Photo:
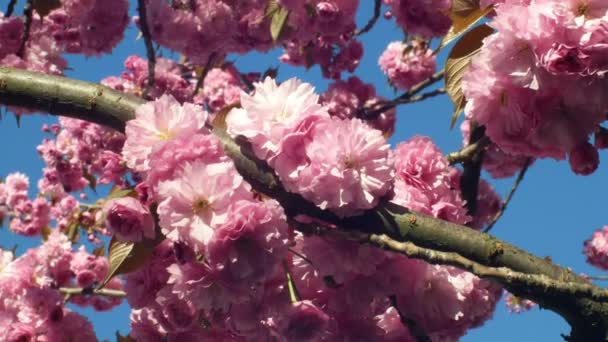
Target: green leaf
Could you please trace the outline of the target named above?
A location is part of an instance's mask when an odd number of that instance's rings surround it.
[[[452,2],[451,13],[461,16],[466,16],[479,9],[480,7],[480,0],[453,0]]]
[[[96,193],[97,178],[92,174],[87,171],[89,170],[83,169],[83,177],[87,180],[92,191]]]
[[[78,219],[72,219],[69,224],[68,227],[67,232],[67,236],[70,241],[75,242],[78,238],[78,232],[79,224]]]
[[[269,0],[266,7],[265,12],[265,17],[270,18],[274,15],[274,13],[278,10],[280,6],[277,1],[278,0]]]
[[[279,6],[279,8],[274,11],[271,18],[270,32],[273,40],[275,43],[279,39],[285,27],[289,13],[288,9]]]
[[[43,240],[43,241],[47,241],[49,236],[52,232],[51,228],[47,226],[44,226],[41,231],[41,236]]]
[[[454,4],[461,3],[461,7],[453,6],[450,16],[452,20],[452,26],[447,34],[442,40],[437,50],[440,50],[456,39],[460,37],[461,35],[472,27],[494,9],[492,6],[484,9],[479,8],[479,1],[461,0],[459,1],[455,1]]]
[[[216,113],[215,117],[212,123],[212,125],[215,129],[219,129],[223,131],[226,131],[227,126],[226,121],[227,116],[230,111],[234,108],[240,108],[241,104],[240,103],[236,103],[236,104],[227,105]]]
[[[113,236],[110,242],[108,249],[109,270],[107,276],[99,287],[100,288],[104,287],[114,276],[125,272],[125,268],[132,268],[137,261],[134,257],[136,243],[119,241]]]
[[[493,29],[486,25],[481,25],[466,33],[453,47],[448,56],[445,66],[445,87],[447,92],[455,106],[455,110],[451,122],[451,128],[453,128],[466,102],[462,91],[461,84],[463,76],[467,69],[473,56],[478,53],[482,45],[483,39],[493,33]]]
[[[93,250],[92,255],[99,257],[101,257],[105,256],[105,248],[103,245]]]
[[[129,196],[133,197],[137,195],[136,191],[133,189],[123,189],[116,187],[110,191],[110,193],[106,199],[108,201],[113,199],[125,197]]]
[[[137,243],[121,241],[117,239],[113,235],[108,247],[108,252],[109,270],[106,277],[99,287],[99,288],[103,288],[114,276],[134,271],[141,267],[148,259],[152,254],[156,246],[162,242],[165,237],[157,229],[155,239],[145,239]],[[155,212],[156,208],[150,208]]]

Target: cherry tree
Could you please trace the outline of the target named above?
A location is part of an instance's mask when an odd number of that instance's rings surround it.
[[[40,244],[20,255],[8,249],[0,250],[0,339],[4,341],[97,341],[93,326],[84,316],[67,308],[68,303],[107,312],[126,300],[131,307],[129,336],[118,336],[119,341],[455,341],[491,318],[502,295],[512,311],[525,311],[537,305],[561,315],[571,327],[567,341],[605,341],[608,335],[608,291],[593,284],[592,279],[488,234],[504,212],[526,172],[540,158],[567,160],[573,173],[588,176],[599,167],[598,149],[608,148],[608,131],[602,125],[608,109],[608,1],[594,0],[378,0],[361,3],[357,0],[137,0],[26,0],[22,6],[11,0],[0,18],[0,102],[21,121],[36,112],[59,116],[57,123],[43,128],[47,135],[37,148],[45,166],[34,198],[29,197],[30,181],[22,172],[9,173],[0,184],[0,216],[14,234],[40,238]],[[395,129],[397,107],[447,94],[455,105],[450,124],[460,123],[463,143],[446,154],[428,136],[416,135],[391,147],[387,141]],[[140,31],[147,55],[127,57],[122,75],[109,75],[98,84],[65,77],[67,54],[98,56],[112,53],[131,21]],[[400,94],[391,100],[378,95],[374,86],[355,75],[365,49],[359,38],[374,29],[377,20],[388,20],[405,33],[403,41],[387,41],[377,69]],[[235,54],[262,53],[281,48],[280,62],[304,68],[318,67],[331,84],[323,93],[296,77],[277,82],[277,69],[242,71],[229,58]],[[608,270],[608,229],[580,238],[589,264]],[[483,169],[493,179],[515,177],[515,185],[503,200],[480,174]],[[88,199],[82,191],[104,185],[110,190],[103,196]],[[357,28],[356,11],[369,12],[369,23]],[[179,58],[162,58],[158,49],[174,51]],[[446,61],[438,59],[438,51],[449,51]],[[137,17],[130,18],[128,8],[136,7]]]

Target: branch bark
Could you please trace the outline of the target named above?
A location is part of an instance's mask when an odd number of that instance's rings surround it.
[[[293,217],[303,214],[337,225],[343,230],[385,236],[398,243],[411,243],[417,247],[436,252],[452,253],[483,267],[498,268],[526,276],[539,276],[550,284],[539,284],[525,279],[517,283],[501,281],[514,295],[531,299],[548,309],[555,311],[566,319],[572,327],[570,341],[605,341],[608,330],[608,304],[583,293],[587,291],[603,291],[568,269],[561,267],[487,234],[475,231],[466,227],[419,214],[391,203],[386,203],[359,216],[341,219],[332,213],[321,209],[306,201],[301,196],[286,192],[268,165],[251,156],[245,142],[232,140],[220,129],[213,130],[224,145],[226,152],[233,160],[238,170],[255,190],[274,198],[283,206],[288,216]],[[112,90],[101,85],[0,66],[0,104],[25,107],[58,115],[64,115],[108,126],[124,132],[125,122],[133,118],[135,109],[145,101],[139,98]],[[578,283],[586,289],[573,295],[565,295],[558,287]],[[399,252],[396,244],[391,250]]]

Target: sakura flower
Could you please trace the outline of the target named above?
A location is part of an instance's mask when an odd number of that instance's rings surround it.
[[[330,319],[330,317],[310,301],[300,301],[292,304],[291,308],[287,311],[286,316],[280,331],[283,338],[287,341],[309,341],[313,340],[318,336],[324,334],[324,330],[326,329]]]
[[[240,199],[252,198],[243,180],[231,162],[224,162],[208,164],[198,161],[185,163],[181,171],[178,171],[174,180],[165,181],[159,184],[159,198],[163,201],[159,204],[158,211],[161,225],[164,234],[173,241],[182,241],[188,243],[197,250],[201,250],[212,238],[216,229],[227,221],[227,216],[231,204]]]
[[[583,252],[587,257],[587,262],[596,267],[606,270],[608,270],[608,226],[604,226],[601,230],[594,232],[592,236],[589,240],[585,241],[584,246]]]
[[[185,136],[197,133],[203,128],[207,119],[207,113],[198,106],[188,103],[182,105],[170,95],[163,95],[159,99],[142,105],[136,109],[135,119],[128,121],[126,127],[126,134],[127,138],[122,153],[128,167],[136,171],[144,172],[149,170],[150,155],[154,149],[158,148],[167,141],[181,136]]]
[[[310,84],[302,82],[294,78],[277,85],[275,80],[268,77],[262,82],[254,83],[255,91],[252,96],[241,92],[241,102],[242,108],[232,109],[226,119],[228,133],[234,137],[240,135],[246,137],[252,143],[257,156],[264,159],[276,153],[279,144],[287,129],[292,127],[304,116],[310,113],[318,111],[321,107],[318,103],[319,98]]]
[[[302,163],[292,170],[286,168],[277,170],[281,179],[285,179],[288,190],[299,193],[322,208],[328,208],[341,215],[353,215],[362,210],[374,207],[382,197],[391,189],[394,172],[390,148],[381,132],[370,127],[358,119],[344,120],[335,117],[318,120],[309,138],[304,136],[298,145],[298,137],[289,143],[295,150],[302,149]],[[293,153],[289,147],[281,146],[281,153]]]
[[[274,201],[255,202],[247,201],[238,201],[234,206],[226,223],[217,229],[208,249],[208,262],[224,283],[233,290],[235,297],[248,297],[253,286],[273,276],[282,259],[286,257],[289,237],[287,223],[282,208]]]
[[[431,76],[436,71],[436,64],[435,57],[432,50],[428,48],[425,44],[414,40],[410,45],[398,41],[390,43],[379,59],[379,63],[380,67],[387,76],[392,84],[396,87],[403,90],[407,90],[416,84],[423,81]]]

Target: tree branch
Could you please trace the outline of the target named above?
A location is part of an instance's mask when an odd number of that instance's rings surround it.
[[[16,55],[23,58],[25,50],[30,33],[33,14],[33,0],[27,0],[23,10],[24,16],[24,28],[23,32],[20,46]]]
[[[59,292],[67,296],[82,295],[98,295],[108,297],[118,298],[122,298],[126,297],[126,293],[123,291],[103,288],[101,289],[77,288],[73,288],[59,287]]]
[[[484,155],[484,149],[477,149],[470,159],[463,160],[462,164],[463,172],[460,180],[460,184],[462,196],[466,203],[467,208],[470,215],[474,216],[477,210],[477,201],[480,177]],[[482,126],[478,126],[473,122],[471,122],[471,132],[469,145],[475,144],[485,136],[485,128]]]
[[[478,265],[493,268],[506,268],[516,276],[521,273],[534,279],[541,275],[552,284],[556,282],[584,284],[580,288],[600,290],[566,268],[560,267],[543,258],[537,257],[519,248],[486,234],[475,231],[467,227],[419,214],[391,203],[386,203],[359,216],[340,219],[335,214],[321,209],[296,194],[286,192],[270,168],[264,163],[254,158],[242,141],[235,142],[219,129],[214,129],[214,133],[222,142],[228,155],[234,162],[237,169],[255,190],[275,199],[283,206],[288,216],[307,215],[322,221],[334,224],[344,231],[353,231],[380,236],[384,235],[399,243],[409,242],[419,247],[436,252],[454,253]],[[68,116],[108,126],[124,131],[125,122],[133,118],[135,109],[145,101],[136,97],[115,91],[101,85],[0,66],[0,103],[7,105],[16,105]],[[536,292],[539,285],[520,277],[504,283],[514,295],[529,298],[561,315],[572,325],[571,341],[604,341],[608,329],[608,304],[575,296],[567,296],[553,288],[547,288],[541,296]]]
[[[432,91],[425,95],[421,95],[418,99],[414,100],[415,95],[416,95],[423,90],[444,78],[444,70],[441,70],[425,80],[414,86],[408,91],[392,100],[386,102],[373,104],[370,108],[361,108],[357,114],[357,117],[366,120],[372,120],[377,118],[381,114],[397,106],[398,104],[402,104],[424,100],[424,99],[444,93],[444,89]]]
[[[6,12],[4,15],[5,18],[7,18],[11,16],[14,11],[15,6],[17,2],[17,0],[10,0],[8,4]]]
[[[194,98],[198,93],[204,83],[204,81],[214,62],[214,61],[216,54],[214,51],[213,53],[211,53],[207,60],[206,64],[200,74],[197,78],[196,82],[195,87],[192,93],[191,98]]]
[[[476,155],[478,151],[486,147],[491,142],[487,136],[483,136],[481,139],[474,143],[466,146],[458,151],[452,152],[446,155],[446,158],[451,165],[464,162],[472,159]]]
[[[381,0],[375,0],[374,4],[373,15],[365,26],[361,29],[356,31],[355,34],[357,36],[361,35],[370,31],[373,27],[379,18],[381,10]]]
[[[504,213],[513,196],[519,185],[523,179],[532,161],[532,158],[528,158],[525,162],[507,196],[504,200],[500,209],[496,214],[491,223],[484,229],[484,233],[488,233]]]
[[[419,342],[432,342],[432,341],[415,321],[403,315],[403,314],[399,309],[397,299],[395,295],[391,295],[389,298],[391,304],[397,312],[401,321],[403,325],[407,327],[411,335]]]
[[[143,36],[146,49],[147,56],[148,62],[148,74],[147,83],[143,93],[143,97],[147,98],[150,92],[154,85],[155,75],[156,56],[152,42],[151,35],[149,29],[147,18],[146,4],[144,0],[138,0],[138,6],[137,8],[139,16],[139,23],[141,31]]]

